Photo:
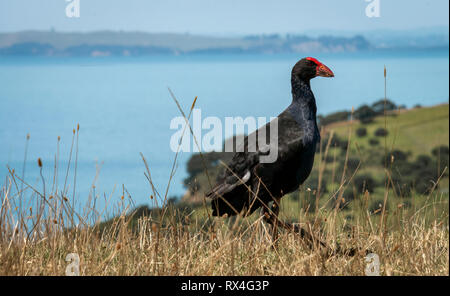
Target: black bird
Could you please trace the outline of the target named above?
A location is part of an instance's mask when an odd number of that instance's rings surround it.
[[[263,214],[267,217],[266,221],[272,224],[273,220],[273,213],[278,214],[279,201],[282,196],[295,190],[306,180],[312,169],[317,144],[320,140],[320,134],[317,126],[316,117],[317,108],[315,98],[310,86],[310,80],[316,76],[329,77],[334,77],[333,72],[326,66],[314,58],[309,57],[299,60],[291,71],[292,103],[277,117],[278,127],[278,151],[276,161],[264,163],[260,160],[262,156],[272,153],[271,149],[277,149],[271,145],[260,145],[251,143],[252,135],[246,136],[243,143],[244,149],[236,152],[213,188],[206,196],[212,199],[212,216],[222,216],[226,214],[232,216],[238,214],[249,215],[259,208],[263,207]],[[255,132],[257,137],[265,130],[266,134],[270,135],[271,125],[277,122],[272,121]],[[272,210],[269,209],[268,204],[273,201]],[[251,150],[252,146],[257,148]]]

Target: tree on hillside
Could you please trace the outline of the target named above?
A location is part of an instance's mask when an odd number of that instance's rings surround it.
[[[395,110],[397,109],[397,105],[393,102],[388,99],[387,100],[381,99],[372,104],[371,108],[378,114],[384,114],[384,110],[389,111]]]
[[[363,105],[357,109],[354,114],[355,118],[359,120],[360,120],[361,123],[366,124],[372,122],[374,118],[377,114],[372,108],[367,105]]]
[[[432,150],[432,154],[435,158],[439,166],[438,168],[441,173],[447,166],[447,170],[445,172],[444,176],[448,176],[449,156],[449,147],[447,146],[441,145],[443,146],[436,147]]]
[[[371,138],[370,140],[369,138],[369,143],[371,146],[375,146],[379,145],[379,140],[375,138]]]
[[[361,127],[356,130],[356,135],[359,137],[363,137],[367,135],[367,129],[365,127]]]
[[[327,116],[319,115],[317,119],[318,119],[318,124],[321,126],[325,126],[332,123],[337,122],[344,121],[348,121],[351,113],[347,111],[338,111],[340,112],[335,112],[328,115]]]
[[[388,135],[388,131],[384,128],[379,128],[375,131],[374,135],[378,137],[384,137]]]

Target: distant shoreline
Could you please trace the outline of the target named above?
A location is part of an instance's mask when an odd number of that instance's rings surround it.
[[[171,56],[186,55],[218,55],[231,54],[235,55],[258,54],[266,55],[319,53],[324,54],[378,52],[394,52],[405,51],[414,52],[445,51],[449,50],[448,42],[437,44],[433,43],[428,46],[422,44],[409,46],[387,46],[383,44],[373,44],[360,34],[351,37],[327,36],[312,37],[305,35],[280,34],[262,35],[255,35],[240,37],[214,37],[185,34],[160,34],[137,32],[123,32],[103,31],[84,33],[64,33],[52,31],[24,31],[15,33],[0,33],[0,56],[37,56],[60,57],[101,57],[116,56],[131,57],[165,55]]]
[[[313,55],[319,55],[323,57],[329,57],[327,56],[346,58],[364,58],[368,55],[385,56],[399,58],[422,57],[431,58],[435,57],[439,58],[444,57],[449,58],[449,47],[436,47],[432,48],[400,48],[376,49],[354,52],[300,52],[296,53],[286,52],[273,53],[255,52],[226,52],[210,51],[179,53],[158,53],[135,55],[101,54],[77,55],[67,55],[59,54],[45,55],[21,53],[3,53],[0,47],[0,62],[12,59],[14,60],[18,59],[31,61],[36,58],[54,60],[56,61],[60,59],[67,61],[67,59],[75,60],[79,59],[96,61],[117,59],[131,61],[136,60],[136,61],[149,59],[180,60],[194,60],[198,58],[210,57],[212,60],[221,59],[228,59],[241,58],[247,60],[256,60],[259,58],[285,58]]]

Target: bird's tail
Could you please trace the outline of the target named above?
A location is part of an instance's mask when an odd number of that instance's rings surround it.
[[[245,212],[248,207],[249,203],[249,199],[242,197],[246,195],[247,189],[245,186],[238,186],[229,191],[221,193],[220,185],[207,193],[206,192],[206,197],[211,199],[211,203],[212,213],[213,216],[221,216],[225,215],[232,216]]]

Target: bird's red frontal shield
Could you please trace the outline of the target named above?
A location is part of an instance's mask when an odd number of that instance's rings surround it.
[[[334,77],[334,73],[325,65],[317,60],[317,59],[310,57],[306,58],[306,59],[316,63],[317,67],[316,68],[316,76],[329,77]]]

